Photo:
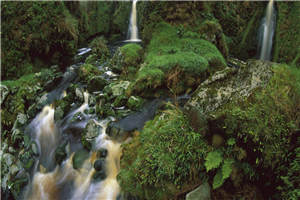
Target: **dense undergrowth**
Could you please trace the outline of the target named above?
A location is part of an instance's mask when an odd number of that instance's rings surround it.
[[[217,71],[225,69],[229,58],[233,56],[244,60],[257,57],[257,31],[265,11],[266,2],[138,2],[139,27],[142,44],[123,44],[113,56],[108,45],[126,38],[131,4],[126,2],[3,2],[1,10],[2,16],[2,48],[1,55],[2,61],[1,78],[5,80],[1,84],[1,125],[6,151],[11,147],[17,150],[10,154],[22,156],[25,170],[32,168],[32,153],[30,139],[23,133],[25,128],[18,123],[18,116],[26,116],[26,121],[33,118],[45,104],[43,95],[55,88],[60,80],[62,68],[48,66],[55,64],[69,64],[78,47],[89,42],[92,51],[78,71],[77,83],[68,88],[68,96],[55,102],[56,118],[60,119],[71,110],[71,104],[76,101],[83,103],[83,89],[96,96],[90,100],[96,108],[90,112],[102,118],[113,116],[119,119],[129,114],[113,108],[127,106],[133,111],[139,111],[147,97],[177,97],[181,94],[191,94],[202,83]],[[258,191],[255,195],[275,199],[298,199],[300,195],[299,186],[300,104],[299,37],[298,20],[299,2],[276,2],[277,14],[277,25],[273,51],[274,61],[288,64],[274,64],[272,70],[273,75],[266,87],[257,88],[249,97],[228,102],[219,109],[205,116],[198,113],[196,121],[194,115],[179,108],[177,102],[170,103],[158,111],[154,119],[146,123],[145,127],[134,135],[130,143],[123,145],[123,155],[121,161],[121,169],[118,178],[123,193],[146,199],[165,199],[182,198],[193,189],[207,181],[211,185],[213,198],[220,199],[255,198],[247,194],[249,187]],[[99,71],[99,65],[107,66],[120,77],[110,84],[104,77],[103,71]],[[13,182],[13,176],[6,179],[10,187],[17,197],[25,183]],[[10,171],[10,167],[4,167],[5,173]],[[19,155],[18,149],[23,149]],[[99,90],[104,92],[98,95]]]

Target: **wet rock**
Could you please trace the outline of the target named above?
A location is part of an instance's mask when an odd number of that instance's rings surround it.
[[[102,148],[98,150],[97,153],[97,157],[104,158],[106,157],[108,153],[107,149]]]
[[[250,60],[247,62],[247,66],[243,66],[237,69],[235,68],[228,68],[228,67],[223,70],[217,72],[201,84],[198,88],[194,93],[193,97],[186,103],[185,108],[187,111],[194,107],[206,114],[210,112],[215,111],[226,103],[249,97],[257,88],[264,87],[268,82],[272,76],[271,63],[257,60]]]
[[[7,166],[10,167],[14,162],[15,158],[12,154],[8,153],[4,153],[6,154],[3,154],[2,161],[4,161]]]
[[[96,113],[99,117],[104,118],[108,117],[109,116],[115,116],[115,112],[111,106],[111,104],[109,103],[107,103],[103,105],[97,105],[96,108]]]
[[[100,134],[102,129],[100,125],[97,124],[95,120],[91,119],[92,120],[89,120],[81,136],[81,139],[83,146],[89,150],[92,148],[92,144],[95,138]]]
[[[105,160],[103,159],[99,159],[94,162],[94,167],[96,171],[99,171],[104,170],[105,164]]]
[[[120,107],[126,105],[127,101],[128,98],[124,95],[119,95],[121,96],[117,96],[117,97],[113,103],[113,107]]]
[[[108,126],[107,130],[107,134],[114,139],[121,140],[122,140],[129,136],[127,135],[134,130],[141,130],[144,126],[145,122],[150,120],[153,119],[158,108],[159,108],[163,105],[163,101],[159,99],[156,99],[147,104],[146,105],[141,111],[132,114],[116,122],[111,122]]]
[[[14,124],[13,128],[19,128],[25,125],[26,124],[28,119],[26,115],[22,113],[19,113],[17,116],[16,120]]]
[[[106,175],[104,171],[102,170],[100,171],[96,171],[93,177],[94,180],[96,181],[100,181],[105,179],[106,177]]]
[[[102,91],[104,87],[108,84],[108,81],[101,76],[93,76],[88,82],[87,88],[90,92],[101,91]]]
[[[62,144],[58,146],[58,147],[55,152],[55,159],[56,163],[60,165],[67,157],[66,146],[67,146],[67,142],[66,142]]]
[[[55,121],[59,121],[59,120],[63,119],[64,113],[62,108],[61,107],[57,107],[55,110],[54,115],[54,119]]]
[[[37,156],[39,155],[38,147],[36,143],[37,142],[32,142],[31,147],[33,154]]]
[[[125,93],[125,90],[129,87],[130,83],[129,81],[121,81],[119,82],[110,84],[111,89],[113,96],[117,96],[126,94]]]
[[[8,90],[7,86],[1,84],[0,87],[0,92],[1,90],[0,95],[0,105],[2,105],[2,104],[5,100],[8,94],[9,94],[9,90]]]
[[[115,140],[122,141],[128,137],[130,132],[131,131],[127,131],[117,123],[115,122],[111,122],[107,128],[107,134],[112,138]]]
[[[86,159],[88,159],[89,155],[88,151],[87,151],[83,149],[78,151],[77,151],[74,156],[73,159],[73,167],[74,169],[78,169],[81,168],[81,167]]]
[[[97,101],[96,102],[96,97],[95,96],[90,94],[89,97],[88,101],[88,105],[91,107],[95,106]]]
[[[210,200],[211,198],[211,189],[208,183],[207,182],[203,184],[198,187],[194,190],[190,192],[186,195],[186,200]]]
[[[142,98],[134,96],[132,96],[128,99],[127,104],[128,108],[133,109],[131,110],[136,110],[140,109],[143,104],[144,103]]]
[[[82,89],[78,88],[75,89],[75,94],[78,99],[82,102],[84,102],[84,91]]]
[[[88,115],[93,114],[95,114],[96,110],[95,112],[95,108],[91,107],[93,108],[89,108],[84,110],[84,114]]]
[[[70,123],[78,122],[83,121],[83,120],[85,117],[83,113],[81,112],[77,112],[77,114],[76,112],[70,121]]]

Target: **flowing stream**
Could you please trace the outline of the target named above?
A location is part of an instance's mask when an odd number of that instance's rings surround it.
[[[85,114],[85,110],[89,108],[89,94],[84,91],[84,103],[76,109],[67,114],[65,118],[59,121],[54,121],[54,116],[55,110],[52,104],[46,105],[42,110],[32,121],[28,127],[29,133],[37,145],[39,153],[39,158],[36,162],[33,171],[32,179],[24,192],[24,199],[33,200],[113,200],[117,199],[120,189],[116,177],[120,168],[121,144],[110,139],[106,132],[106,128],[110,120],[108,119],[97,121],[96,116]],[[70,130],[74,130],[74,127],[81,131],[86,127],[88,120],[94,120],[97,126],[101,127],[95,140],[95,144],[80,168],[74,170],[74,158],[75,152],[79,149],[83,149],[79,139],[75,140],[73,134],[70,134]],[[58,166],[55,161],[55,151],[61,142],[62,138],[67,135],[71,138],[68,145],[66,146],[67,158]],[[99,159],[98,149],[106,149],[107,153],[104,157],[103,172],[105,175],[101,180],[93,178],[97,172],[94,165],[95,161]],[[60,89],[59,92],[52,92],[51,99],[60,99],[66,92]],[[77,113],[81,113],[82,119],[74,122],[72,119]]]
[[[266,16],[263,18],[261,26],[259,30],[259,40],[260,54],[259,58],[262,60],[270,60],[271,58],[272,45],[274,32],[275,32],[276,24],[276,14],[273,0],[270,0],[267,6],[266,12]]]

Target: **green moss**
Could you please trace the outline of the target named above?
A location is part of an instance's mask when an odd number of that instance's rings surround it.
[[[284,65],[275,65],[273,68],[274,74],[266,87],[258,90],[245,101],[234,103],[230,103],[216,113],[217,119],[214,123],[220,132],[225,132],[224,136],[230,138],[236,138],[238,145],[247,151],[247,162],[260,172],[264,169],[264,173],[259,173],[258,176],[263,180],[268,177],[272,177],[270,183],[273,188],[276,184],[280,185],[280,176],[285,176],[287,172],[286,167],[286,163],[291,163],[293,159],[286,159],[290,153],[290,149],[295,148],[295,141],[292,140],[295,131],[300,128],[300,117],[299,113],[300,107],[300,70]]]
[[[300,11],[300,2],[277,2],[278,13],[276,30],[276,34],[274,44],[274,61],[279,62],[293,64],[300,67],[300,59],[296,59],[299,53],[300,33],[300,27],[299,23],[300,17],[299,13]]]
[[[121,186],[122,190],[143,199],[173,199],[187,184],[191,184],[201,179],[200,173],[205,171],[203,163],[205,156],[208,150],[208,147],[200,133],[193,132],[189,126],[185,117],[181,111],[172,106],[169,109],[156,116],[153,120],[148,122],[139,136],[135,137],[130,143],[123,145],[123,156],[121,160],[121,170],[118,176],[118,180]]]
[[[109,58],[110,54],[110,52],[107,46],[107,42],[104,37],[98,37],[94,39],[93,40],[89,45],[90,48],[92,48],[92,53],[98,58],[96,59],[103,63],[104,62]],[[88,62],[88,58],[89,58],[88,56],[87,60]],[[90,60],[92,60],[91,58]]]
[[[184,91],[187,86],[192,86],[197,84],[207,76],[206,72],[210,73],[223,68],[227,65],[222,55],[214,45],[208,41],[199,38],[199,34],[192,32],[183,33],[185,30],[180,27],[176,27],[166,23],[159,23],[156,27],[149,45],[147,46],[144,66],[138,71],[136,76],[135,91],[143,91],[145,86],[155,86],[155,88],[162,86],[164,84],[172,90],[180,93]],[[193,83],[183,77],[190,77],[194,80]],[[147,78],[147,72],[152,73]],[[138,84],[142,81],[145,84]],[[153,76],[153,72],[155,72],[156,76]],[[163,76],[161,76],[161,72],[163,72]],[[158,70],[152,70],[154,69],[160,69]]]
[[[81,80],[82,81],[87,83],[90,79],[91,80],[94,76],[101,75],[101,73],[94,65],[88,64],[83,64],[79,69],[79,70],[78,74]]]
[[[2,19],[2,40],[3,48],[1,52],[2,62],[2,66],[1,70],[3,79],[12,78],[16,79],[25,73],[32,73],[34,70],[25,71],[28,69],[24,65],[31,63],[38,67],[48,66],[60,62],[62,65],[67,63],[70,56],[74,55],[77,46],[78,34],[77,20],[73,17],[70,14],[62,2],[20,2],[3,2],[1,7]]]
[[[131,43],[132,44],[127,44],[121,47],[121,52],[124,57],[124,62],[125,66],[137,66],[142,59],[143,55],[141,54],[143,53],[142,48],[141,46],[137,44]]]

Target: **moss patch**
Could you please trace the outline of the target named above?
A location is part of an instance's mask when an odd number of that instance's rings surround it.
[[[200,179],[201,170],[204,171],[203,161],[208,149],[208,147],[200,133],[193,132],[189,126],[185,117],[181,111],[172,106],[169,109],[156,116],[155,119],[146,124],[143,131],[128,144],[123,145],[123,156],[121,162],[121,170],[118,177],[122,190],[143,199],[170,199],[176,197],[184,187],[186,183],[190,184]],[[137,149],[137,151],[132,151],[132,149]]]

